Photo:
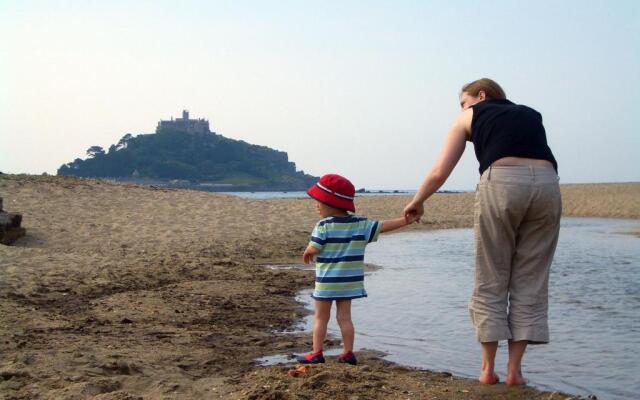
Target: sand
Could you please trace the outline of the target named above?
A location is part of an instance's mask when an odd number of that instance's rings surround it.
[[[253,360],[264,355],[300,352],[310,348],[310,335],[287,333],[306,312],[294,299],[295,293],[313,283],[312,271],[267,269],[263,264],[298,262],[317,217],[311,199],[253,200],[204,192],[161,189],[73,178],[0,175],[0,193],[7,211],[22,213],[27,236],[11,246],[0,247],[0,399],[210,399],[546,399],[565,399],[569,396],[501,385],[489,387],[444,373],[410,369],[383,361],[377,353],[361,352],[361,365],[356,367],[329,362],[296,379],[286,375],[287,366],[258,367]],[[571,185],[563,187],[565,215],[640,218],[640,183],[625,184]],[[472,226],[473,193],[436,195],[428,201],[423,222],[406,229],[436,229]],[[363,197],[357,200],[358,211],[378,219],[398,216],[409,197]]]
[[[598,217],[617,218],[640,219],[640,183],[611,183],[609,184],[571,184],[561,186],[563,201],[563,215],[570,216],[589,216]]]

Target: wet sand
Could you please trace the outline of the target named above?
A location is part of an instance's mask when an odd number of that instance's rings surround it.
[[[295,379],[286,375],[287,366],[257,367],[254,358],[270,354],[289,354],[309,349],[310,336],[287,333],[305,312],[293,299],[299,289],[313,285],[312,271],[266,269],[263,264],[298,262],[317,217],[311,199],[255,200],[195,191],[161,189],[72,178],[0,175],[0,193],[7,211],[22,213],[27,235],[12,246],[0,246],[0,398],[9,399],[210,399],[567,399],[567,395],[499,385],[490,387],[444,373],[417,370],[390,364],[374,353],[362,352],[360,366],[341,365],[332,360]],[[640,218],[640,184],[563,185],[564,215],[629,218]],[[427,202],[424,221],[405,229],[436,229],[472,226],[473,193],[436,195]],[[398,216],[409,197],[383,196],[357,199],[358,212],[376,218]]]

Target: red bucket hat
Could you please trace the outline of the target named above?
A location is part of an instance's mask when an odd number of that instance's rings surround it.
[[[348,179],[336,174],[326,174],[320,178],[318,182],[307,190],[308,195],[318,201],[332,207],[349,211],[355,212],[355,208],[353,200],[355,195],[355,187]]]

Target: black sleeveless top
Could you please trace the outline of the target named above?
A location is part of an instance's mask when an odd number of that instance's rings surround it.
[[[481,175],[494,161],[504,157],[518,157],[547,160],[552,163],[557,173],[558,165],[547,143],[545,130],[542,123],[542,115],[535,110],[523,105],[517,105],[506,99],[489,99],[473,105],[473,115],[471,127],[471,140],[474,146],[476,156],[480,164],[479,171]]]

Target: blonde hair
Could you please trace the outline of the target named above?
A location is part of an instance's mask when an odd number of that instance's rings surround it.
[[[480,91],[484,91],[485,95],[488,99],[506,99],[506,95],[504,91],[498,83],[488,78],[482,78],[466,84],[462,87],[461,93],[465,93],[465,92],[474,97],[478,96]]]

